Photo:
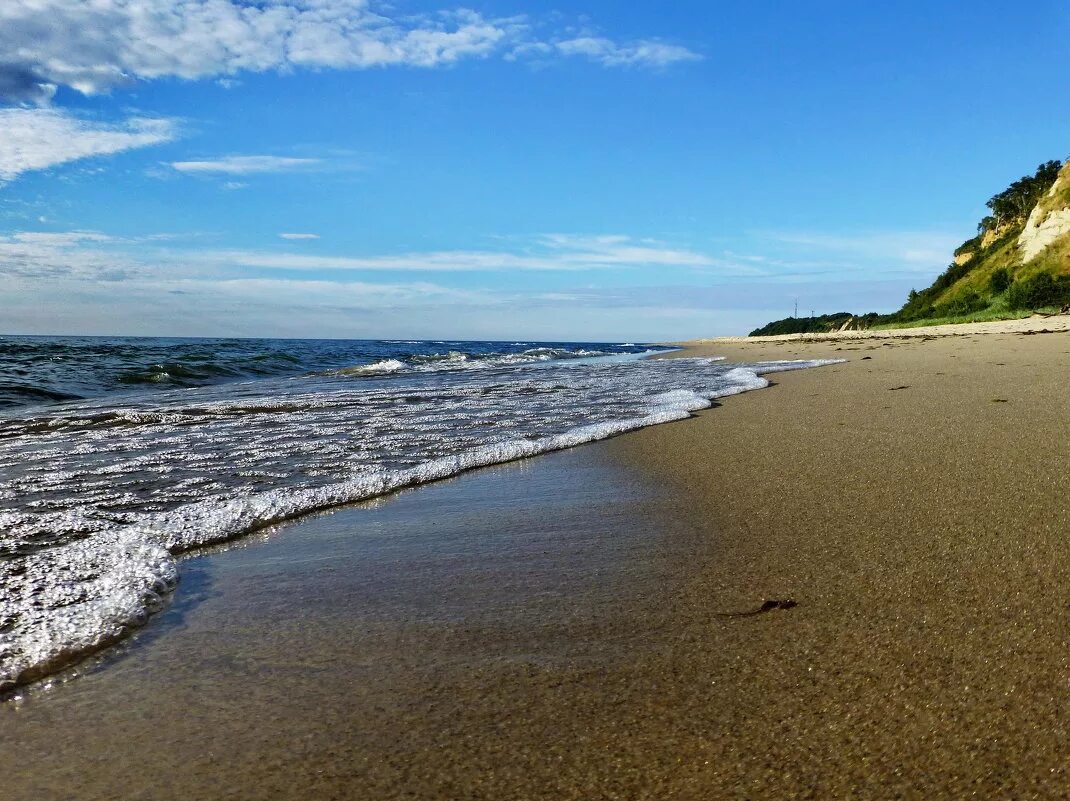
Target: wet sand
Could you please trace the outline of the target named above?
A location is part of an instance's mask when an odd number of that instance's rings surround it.
[[[596,449],[579,449],[485,470],[277,528],[218,552],[186,559],[173,605],[129,642],[49,686],[32,688],[21,700],[0,705],[0,799],[332,799],[508,797],[512,788],[546,792],[556,783],[552,767],[572,749],[573,736],[563,729],[532,731],[526,719],[541,712],[533,687],[550,688],[571,675],[601,675],[660,641],[662,625],[650,611],[654,598],[688,572],[685,542],[657,522],[658,486]]]
[[[739,360],[840,357],[846,364],[773,376],[775,387],[733,398],[691,420],[650,428],[599,444],[468,475],[378,502],[292,524],[229,551],[188,559],[174,605],[134,640],[66,682],[0,707],[1,798],[288,798],[595,799],[1064,797],[1070,760],[1070,472],[1070,333],[989,335],[702,344],[698,349]],[[768,598],[794,600],[798,606],[747,616]]]

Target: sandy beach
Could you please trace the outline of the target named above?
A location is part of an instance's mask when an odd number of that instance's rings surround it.
[[[416,0],[0,0],[0,801],[1070,801],[1070,103],[1066,103],[1070,0],[1015,7],[992,3],[433,2]]]
[[[678,355],[712,354],[734,360],[843,358],[844,364],[773,376],[774,387],[731,398],[694,417],[568,451],[496,468],[289,525],[182,564],[183,580],[173,606],[121,648],[0,708],[0,743],[6,758],[0,795],[9,799],[320,798],[520,799],[1057,798],[1070,784],[1067,701],[1070,696],[1070,476],[1065,469],[1070,415],[1070,330],[1061,318],[970,328],[753,341],[735,339],[698,342]],[[762,612],[765,600],[793,602]]]

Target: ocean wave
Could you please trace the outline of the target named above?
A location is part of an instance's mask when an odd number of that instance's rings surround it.
[[[17,454],[30,469],[8,474],[0,485],[0,530],[8,531],[0,564],[0,691],[35,679],[127,635],[163,605],[179,579],[176,555],[303,514],[455,475],[463,471],[582,444],[638,428],[685,418],[718,398],[768,386],[763,374],[831,362],[777,362],[736,368],[702,358],[608,364],[567,361],[548,371],[519,367],[501,374],[454,372],[371,390],[331,380],[277,398],[217,390],[192,405],[187,391],[159,408],[63,409],[43,434],[39,418],[33,433],[0,441],[0,464]]]
[[[343,376],[350,375],[360,376],[367,375],[379,375],[393,373],[406,369],[407,365],[402,361],[395,359],[385,359],[371,364],[337,369],[323,374]]]
[[[0,408],[7,406],[17,406],[45,402],[59,402],[79,399],[83,397],[75,393],[58,391],[51,389],[46,386],[39,386],[11,383],[0,383]]]
[[[435,370],[510,364],[538,358],[569,358],[584,349],[610,353],[629,353],[636,348],[613,345],[589,346],[529,343],[457,342],[444,341],[175,339],[70,337],[0,337],[0,375],[6,379],[0,387],[0,409],[63,402],[106,395],[167,391],[174,389],[338,371],[338,375],[369,376],[392,372],[384,367],[400,361],[408,369]],[[528,354],[516,357],[525,349],[540,348],[557,351],[556,355]]]
[[[563,361],[622,355],[618,352],[581,348],[564,348],[548,346],[540,346],[516,352],[497,352],[475,353],[453,350],[442,353],[413,354],[402,357],[383,360],[372,364],[346,367],[314,374],[317,375],[354,376],[372,376],[402,372],[437,372],[453,370],[483,370],[552,361]],[[644,355],[656,353],[657,349],[638,353]],[[530,343],[512,343],[519,346]]]

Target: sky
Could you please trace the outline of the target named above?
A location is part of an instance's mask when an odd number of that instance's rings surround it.
[[[1069,156],[1070,4],[1041,0],[1014,9],[988,0],[889,2],[706,0],[552,3],[535,0],[393,0],[4,0],[0,5],[0,333],[655,341],[740,333],[792,313],[892,311],[946,268],[954,248],[974,233],[988,198],[1043,161]]]

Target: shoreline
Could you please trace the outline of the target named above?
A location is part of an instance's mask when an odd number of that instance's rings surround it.
[[[898,338],[898,331],[829,339],[690,343],[687,355],[723,354],[731,360],[847,356],[852,360],[836,367],[774,376],[774,387],[701,414],[703,425],[639,432],[612,445],[624,458],[670,486],[688,518],[702,520],[710,538],[718,540],[717,561],[691,589],[695,604],[742,605],[748,596],[793,598],[798,608],[766,614],[761,624],[719,631],[730,656],[713,658],[720,685],[732,687],[714,717],[733,731],[741,746],[712,748],[722,767],[703,780],[726,797],[749,787],[754,797],[866,797],[1059,796],[1065,787],[1067,757],[1058,698],[1070,671],[1065,645],[1070,616],[1058,589],[1070,581],[1070,554],[1064,540],[1070,528],[1070,480],[1062,468],[1070,409],[1064,378],[1070,363],[1070,334],[1063,330],[1041,335],[1006,330],[984,335]],[[746,680],[723,670],[734,663]]]
[[[158,581],[167,585],[166,598],[176,591],[176,568],[172,560],[182,555],[244,538],[262,529],[299,521],[309,515],[346,507],[370,499],[388,497],[399,490],[415,488],[470,471],[529,458],[601,440],[644,427],[685,418],[695,410],[724,396],[713,392],[732,394],[762,388],[765,383],[747,371],[754,384],[727,381],[721,386],[691,393],[689,398],[647,406],[636,413],[642,416],[626,415],[576,426],[535,438],[530,436],[501,443],[491,442],[461,453],[431,460],[410,469],[388,471],[365,482],[359,478],[316,489],[329,491],[326,498],[319,491],[297,490],[283,504],[273,500],[272,513],[260,511],[254,520],[238,519],[238,528],[228,525],[221,526],[209,536],[187,534],[193,526],[186,520],[187,537],[177,537],[168,546],[168,573]],[[100,652],[105,652],[142,627],[148,618],[169,602],[157,598],[154,585],[147,606],[125,611],[125,623],[86,646],[60,642],[54,645],[48,658],[0,678],[0,702],[18,697],[23,688],[50,678]],[[630,361],[653,357],[662,351],[648,349],[642,352],[598,357],[597,361]]]
[[[849,357],[845,364],[773,375],[771,388],[722,399],[692,417],[528,461],[481,470],[354,508],[317,516],[184,563],[200,565],[163,619],[77,679],[0,709],[0,740],[16,768],[7,776],[14,798],[58,798],[75,785],[83,798],[166,796],[154,780],[179,776],[186,793],[299,798],[316,789],[326,797],[510,798],[673,797],[924,797],[1058,795],[1067,779],[1060,701],[1069,672],[1070,607],[1059,599],[1070,575],[1070,480],[1061,469],[1070,399],[1061,379],[1070,363],[1070,334],[998,334],[899,339],[893,331],[824,341],[703,341],[668,356],[721,355],[732,361]],[[798,606],[747,616],[769,598],[793,600]]]
[[[803,333],[750,337],[746,336],[731,336],[697,339],[678,343],[683,346],[720,345],[731,345],[748,343],[833,342],[891,338],[902,339],[1020,333],[1025,334],[1070,331],[1070,314],[1055,315],[1035,315],[1025,318],[969,323],[963,323],[884,329],[872,329],[852,330],[821,333]]]

